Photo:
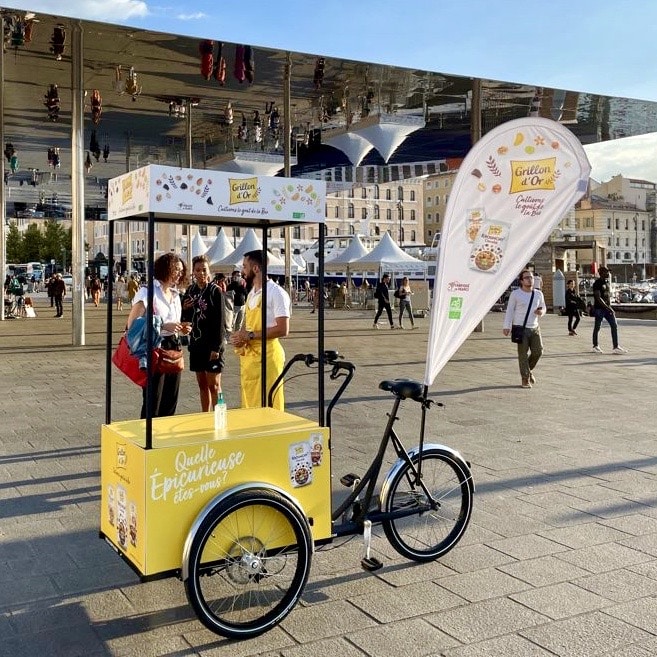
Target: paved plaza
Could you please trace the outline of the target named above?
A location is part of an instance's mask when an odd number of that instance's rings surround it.
[[[43,295],[36,296],[37,318],[0,321],[0,657],[126,657],[130,656],[403,657],[644,657],[657,651],[657,321],[619,320],[621,343],[630,353],[614,357],[608,328],[600,333],[604,354],[590,354],[592,321],[584,317],[576,337],[568,337],[565,318],[549,315],[541,320],[546,351],[536,371],[537,382],[532,390],[521,389],[514,344],[501,335],[502,314],[488,314],[483,332],[472,334],[436,380],[431,395],[446,407],[429,411],[428,439],[458,449],[471,464],[477,489],[472,521],[460,544],[437,562],[419,565],[399,558],[382,536],[374,539],[373,552],[385,565],[373,574],[359,568],[364,549],[360,537],[315,553],[309,582],[299,604],[277,628],[255,639],[235,643],[211,633],[195,618],[177,578],[143,583],[98,535],[100,495],[100,428],[105,416],[105,308],[85,307],[86,347],[71,347],[70,301],[60,321]],[[393,400],[377,386],[385,378],[424,376],[428,319],[415,331],[372,330],[372,312],[328,310],[325,347],[337,349],[357,365],[356,377],[334,413],[332,433],[334,496],[344,494],[338,478],[347,471],[363,472],[377,444]],[[288,355],[316,350],[317,315],[296,306],[285,348]],[[316,419],[316,375],[291,380],[285,389],[289,410]],[[114,374],[113,419],[137,417],[140,406],[140,390]],[[409,448],[418,441],[419,405],[408,401],[403,405],[399,430]],[[231,352],[222,384],[230,407],[239,404],[237,360]],[[184,372],[179,412],[196,412],[199,408],[193,374]],[[114,343],[125,322],[127,310],[114,318]]]

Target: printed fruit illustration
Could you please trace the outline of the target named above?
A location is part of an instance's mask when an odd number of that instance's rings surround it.
[[[500,146],[497,150],[497,152],[499,155],[503,155],[507,153],[508,152],[508,148],[505,146]]]
[[[529,145],[525,147],[525,152],[529,154],[534,153],[535,149],[533,146]]]
[[[517,146],[523,143],[524,139],[524,134],[520,132],[516,134],[514,141],[514,145]]]

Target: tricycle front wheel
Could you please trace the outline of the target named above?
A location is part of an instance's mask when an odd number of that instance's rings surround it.
[[[212,631],[230,638],[249,638],[267,631],[280,622],[292,609],[298,600],[306,584],[311,564],[312,541],[307,519],[293,503],[274,490],[252,489],[237,492],[219,503],[202,522],[193,538],[189,553],[188,576],[185,586],[188,598],[200,621]]]

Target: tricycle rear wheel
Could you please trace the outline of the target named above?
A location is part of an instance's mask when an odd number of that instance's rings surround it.
[[[433,498],[433,507],[422,487],[416,484],[414,470],[407,464],[399,469],[391,481],[385,498],[380,502],[384,512],[401,515],[382,522],[382,526],[389,542],[399,554],[415,561],[431,561],[445,554],[457,544],[468,525],[472,511],[473,491],[470,472],[467,467],[446,450],[427,448],[422,453],[421,472],[422,482]],[[421,454],[417,453],[410,457],[416,469]]]
[[[312,540],[307,519],[295,504],[276,491],[264,489],[241,490],[217,504],[200,525],[193,539],[189,552],[188,576],[185,586],[188,598],[200,621],[213,632],[231,638],[249,638],[267,631],[280,622],[292,609],[298,600],[306,584],[311,564]]]

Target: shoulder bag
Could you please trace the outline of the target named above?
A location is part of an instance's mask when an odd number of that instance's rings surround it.
[[[511,340],[513,343],[520,344],[523,342],[525,329],[533,301],[534,295],[534,291],[532,291],[526,314],[522,325],[512,325],[511,330]]]

